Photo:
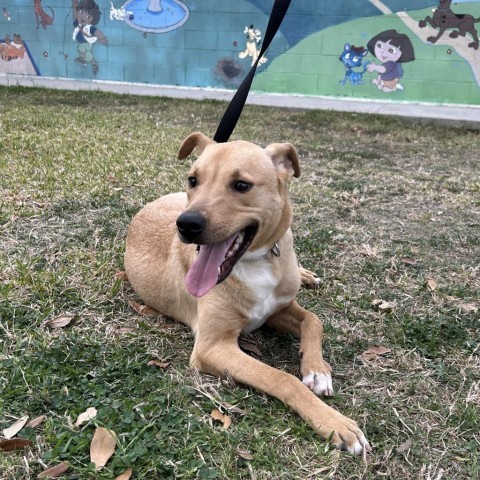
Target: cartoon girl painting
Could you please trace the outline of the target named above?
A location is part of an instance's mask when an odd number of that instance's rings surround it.
[[[415,56],[413,46],[407,35],[399,33],[395,30],[388,30],[382,32],[375,36],[368,42],[367,47],[370,52],[382,64],[378,64],[371,62],[367,67],[368,72],[378,72],[378,76],[371,81],[376,85],[378,89],[386,93],[393,92],[397,90],[403,90],[400,80],[403,75],[403,70],[401,63],[409,62],[415,60]]]
[[[77,43],[78,56],[75,60],[76,64],[86,67],[88,63],[92,63],[92,70],[95,75],[98,71],[99,67],[92,53],[93,45],[97,40],[104,45],[108,45],[108,39],[96,26],[99,22],[101,13],[97,4],[92,0],[72,0],[72,4],[74,21],[74,29],[72,37]]]

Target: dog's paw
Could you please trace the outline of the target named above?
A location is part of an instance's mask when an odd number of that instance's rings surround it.
[[[300,266],[299,268],[301,277],[301,282],[303,286],[307,286],[314,289],[318,287],[318,286],[321,282],[320,278],[313,272],[304,268]]]
[[[303,376],[302,383],[304,384],[318,396],[333,396],[334,394],[332,379],[331,375],[329,374],[314,372],[313,371]]]
[[[332,442],[336,448],[354,455],[360,455],[364,452],[368,452],[372,450],[371,446],[363,433],[358,426],[356,422],[342,415],[343,418],[342,425],[337,427],[332,437]]]
[[[337,411],[332,409],[328,419],[320,424],[318,429],[320,434],[328,439],[338,450],[345,451],[354,455],[361,455],[362,453],[371,451],[372,449],[368,441],[356,422]]]

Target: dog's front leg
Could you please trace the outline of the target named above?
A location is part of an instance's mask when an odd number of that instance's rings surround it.
[[[333,389],[330,365],[323,358],[322,348],[323,334],[323,326],[319,318],[314,313],[300,307],[295,300],[287,307],[278,313],[269,318],[266,323],[268,326],[281,331],[291,333],[300,338],[300,345],[299,354],[301,361],[301,366],[302,382],[310,388],[316,395],[333,396]]]
[[[227,375],[236,381],[252,387],[275,397],[290,407],[320,435],[326,439],[331,438],[332,443],[338,448],[354,454],[359,454],[365,450],[371,450],[368,442],[356,422],[346,417],[322,401],[297,378],[263,363],[242,352],[238,346],[238,337],[234,332],[227,333],[216,328],[212,331],[198,331],[194,352],[192,356],[192,364],[203,372],[218,376]]]
[[[440,28],[436,36],[431,36],[427,37],[427,41],[430,43],[434,44],[435,43],[440,39],[446,30],[446,27],[440,27]]]

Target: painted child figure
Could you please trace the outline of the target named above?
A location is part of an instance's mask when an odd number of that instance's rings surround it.
[[[367,47],[370,52],[375,58],[381,62],[379,65],[373,62],[366,66],[369,72],[378,72],[378,76],[371,81],[376,85],[378,89],[386,93],[404,89],[399,80],[403,77],[403,69],[400,63],[409,62],[415,60],[413,46],[409,38],[404,34],[399,33],[395,30],[388,30],[378,34],[368,42]]]
[[[72,37],[78,44],[77,48],[79,56],[75,60],[76,64],[86,67],[88,63],[92,63],[92,70],[95,75],[98,71],[99,67],[92,53],[94,43],[98,41],[104,45],[108,45],[108,39],[96,26],[99,22],[101,13],[97,4],[92,0],[72,0],[73,13],[74,19],[74,29]]]

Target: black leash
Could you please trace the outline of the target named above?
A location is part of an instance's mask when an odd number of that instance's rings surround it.
[[[289,7],[291,0],[275,0],[259,55],[248,74],[246,76],[228,106],[221,120],[213,139],[218,143],[222,143],[227,142],[236,125],[241,114],[247,98],[257,67],[261,58],[269,46],[279,28],[286,13]]]

